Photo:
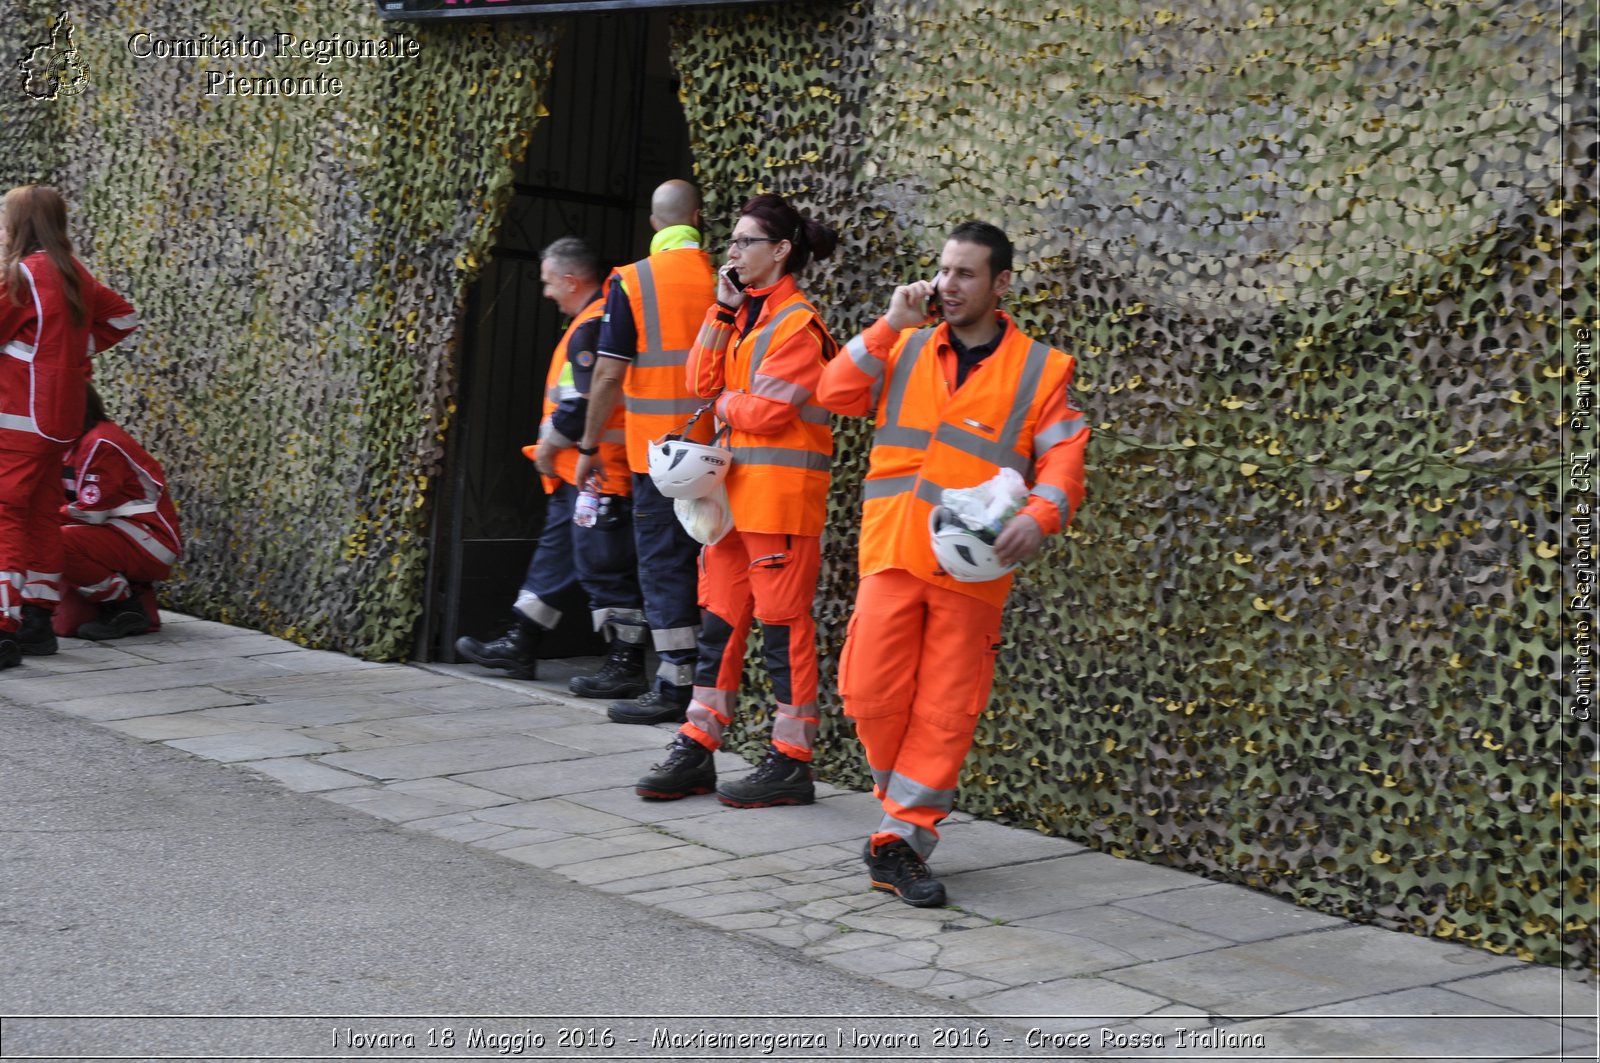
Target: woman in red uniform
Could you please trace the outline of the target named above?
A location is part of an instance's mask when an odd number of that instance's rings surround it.
[[[715,400],[716,417],[726,427],[733,463],[724,481],[734,530],[701,552],[699,584],[702,619],[695,686],[685,722],[666,761],[637,783],[636,792],[645,798],[673,799],[716,789],[719,800],[736,808],[812,803],[815,791],[810,764],[818,720],[815,626],[812,606],[820,563],[820,537],[825,519],[832,449],[828,415],[812,398],[825,364],[838,350],[819,314],[794,281],[812,258],[826,258],[838,243],[835,231],[803,216],[779,195],[762,193],[743,205],[718,284],[716,305],[711,307],[686,364],[691,392]],[[751,618],[762,622],[765,657],[776,700],[770,751],[753,774],[717,786],[712,756],[735,709]]]
[[[51,614],[60,598],[63,563],[60,471],[69,448],[82,431],[91,355],[120,341],[138,326],[137,315],[125,300],[98,282],[75,258],[66,227],[66,204],[56,189],[30,185],[12,189],[0,203],[0,669],[18,664],[22,653],[52,653]]]

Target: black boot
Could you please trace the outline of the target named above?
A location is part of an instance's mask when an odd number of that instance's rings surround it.
[[[897,839],[873,846],[869,838],[863,849],[863,858],[867,866],[872,889],[895,894],[907,904],[918,907],[938,907],[946,904],[946,893],[942,884],[933,876],[926,863],[905,841]]]
[[[121,600],[101,603],[99,619],[81,624],[76,633],[77,637],[97,641],[101,641],[142,634],[149,630],[150,622],[141,601],[135,598],[126,598]]]
[[[494,640],[486,642],[467,636],[460,637],[455,644],[456,652],[467,660],[488,668],[506,671],[513,678],[532,680],[537,678],[537,649],[544,630],[515,613],[513,619],[504,633]]]
[[[41,656],[52,655],[58,652],[58,642],[52,626],[52,613],[41,605],[23,604],[21,625],[14,637],[22,655]]]
[[[656,690],[650,690],[634,700],[618,700],[608,706],[607,715],[611,721],[620,723],[650,725],[665,723],[682,723],[686,720],[687,701],[680,702],[669,699]]]
[[[645,650],[642,644],[627,643],[619,639],[613,639],[609,653],[599,671],[591,675],[573,677],[569,683],[570,690],[579,697],[629,699],[638,697],[649,689],[649,682],[645,674]]]
[[[16,640],[14,632],[0,631],[0,670],[21,664],[22,654],[20,647]]]
[[[739,808],[750,808],[810,804],[815,801],[815,788],[810,764],[787,755],[770,746],[767,754],[754,772],[744,778],[723,783],[717,789],[718,800],[723,804]]]
[[[663,763],[653,766],[650,773],[641,778],[636,785],[636,795],[653,800],[674,800],[694,795],[711,793],[716,788],[716,775],[712,751],[685,734],[679,733],[669,748],[669,756]]]

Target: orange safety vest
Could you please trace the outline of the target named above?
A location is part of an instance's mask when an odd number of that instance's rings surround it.
[[[1075,359],[1010,327],[999,347],[985,361],[983,371],[972,375],[952,394],[937,353],[941,326],[903,333],[877,391],[876,427],[863,489],[864,502],[859,554],[861,575],[893,568],[903,569],[927,582],[1002,606],[1013,582],[1011,574],[986,582],[962,582],[943,573],[933,553],[928,525],[930,510],[941,502],[941,490],[975,487],[996,475],[1003,466],[1015,469],[1032,487],[1034,463],[1056,440],[1034,438],[1045,399],[1070,379]]]
[[[799,407],[799,415],[775,434],[753,434],[730,427],[726,444],[733,454],[733,464],[725,480],[734,526],[742,531],[820,536],[824,525],[833,443],[828,412],[808,394]],[[802,292],[792,286],[788,295],[780,301],[770,300],[763,306],[761,319],[728,353],[725,368],[725,386],[755,395],[791,402],[797,385],[761,371],[766,354],[815,322],[827,334],[820,315]]]
[[[598,297],[575,316],[555,348],[547,375],[540,430],[541,437],[553,429],[552,420],[554,410],[562,401],[576,393],[570,372],[568,354],[568,342],[582,324],[599,319],[604,311],[605,300]],[[598,444],[605,471],[606,493],[616,495],[631,495],[632,490],[625,444],[625,411],[619,403],[614,409],[604,428]],[[558,451],[554,464],[559,478],[541,476],[546,494],[552,493],[562,481],[576,486],[577,451],[575,446]],[[532,461],[536,455],[536,446],[523,447],[524,454]]]
[[[627,460],[634,473],[648,473],[648,443],[677,431],[705,402],[691,393],[685,380],[687,356],[697,337],[707,309],[715,302],[715,274],[708,255],[698,248],[677,248],[658,252],[615,271],[626,287],[640,345],[624,378],[623,391],[626,419]],[[711,417],[702,417],[687,438],[705,444],[712,434]]]

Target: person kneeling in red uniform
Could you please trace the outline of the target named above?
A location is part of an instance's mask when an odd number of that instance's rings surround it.
[[[122,428],[107,417],[101,397],[91,385],[88,391],[84,431],[69,454],[66,484],[71,500],[63,507],[64,583],[85,601],[99,604],[99,617],[77,626],[76,637],[104,640],[146,633],[158,622],[147,611],[142,592],[148,584],[167,578],[182,548],[177,512],[166,489],[164,469]]]

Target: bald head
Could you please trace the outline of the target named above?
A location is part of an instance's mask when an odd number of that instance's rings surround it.
[[[653,194],[651,202],[652,219],[658,229],[674,225],[697,225],[701,202],[697,189],[686,180],[674,179],[661,184]]]

